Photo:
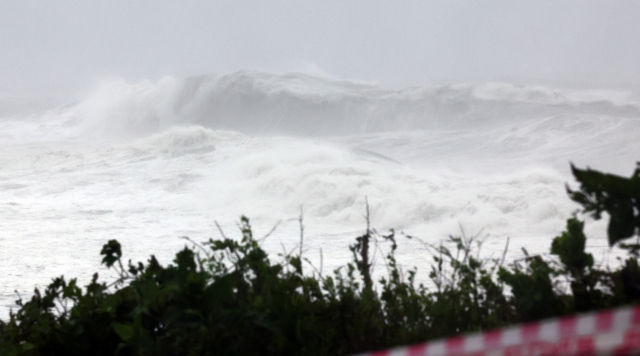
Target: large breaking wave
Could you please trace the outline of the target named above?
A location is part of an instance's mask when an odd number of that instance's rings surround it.
[[[191,77],[183,80],[167,77],[155,83],[147,82],[132,84],[116,81],[106,83],[75,107],[76,114],[86,121],[89,129],[105,132],[124,133],[153,133],[175,125],[195,124],[213,129],[233,130],[251,134],[289,134],[305,136],[338,135],[441,128],[453,128],[518,123],[538,118],[613,117],[640,118],[640,105],[631,101],[621,100],[618,92],[600,92],[597,96],[589,92],[569,92],[537,86],[516,86],[504,83],[437,85],[391,90],[372,84],[322,78],[301,74],[272,74],[250,71],[241,71],[227,75]]]

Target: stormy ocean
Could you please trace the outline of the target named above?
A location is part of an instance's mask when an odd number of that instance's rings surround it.
[[[398,89],[370,83],[298,73],[280,74],[245,70],[224,74],[134,82],[107,80],[72,103],[28,103],[9,93],[0,93],[0,224],[0,317],[5,317],[19,295],[26,299],[35,286],[45,286],[52,278],[63,274],[86,282],[96,270],[106,280],[113,274],[100,266],[99,248],[110,239],[121,241],[125,259],[144,260],[154,253],[162,263],[169,263],[174,253],[188,243],[182,236],[198,241],[220,237],[216,221],[228,237],[239,236],[236,224],[242,215],[249,217],[257,237],[272,232],[263,244],[272,255],[297,248],[300,240],[299,216],[303,215],[305,255],[328,272],[349,259],[348,245],[366,228],[366,200],[369,204],[371,225],[380,233],[392,228],[421,240],[400,240],[399,260],[405,266],[415,266],[426,275],[430,258],[423,243],[436,243],[451,234],[481,235],[483,256],[499,256],[510,237],[509,260],[521,256],[521,246],[535,253],[548,251],[550,240],[564,229],[566,219],[579,208],[566,197],[565,182],[575,187],[569,164],[630,176],[640,151],[640,101],[628,92],[594,88],[573,89],[485,82],[412,86]],[[614,261],[606,242],[606,221],[589,221],[586,226],[589,247],[598,262]]]

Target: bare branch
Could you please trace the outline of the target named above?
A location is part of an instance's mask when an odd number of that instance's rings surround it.
[[[210,258],[210,255],[208,250],[203,246],[199,243],[196,242],[187,236],[181,236],[180,238],[184,239],[190,242],[204,253],[207,257],[208,258]]]
[[[365,234],[361,237],[362,239],[361,257],[362,261],[362,275],[363,277],[365,290],[372,292],[372,281],[370,272],[369,253],[369,244],[371,236],[370,221],[370,213],[368,201],[368,198],[365,197],[366,209],[366,217],[367,229]]]
[[[502,267],[504,263],[506,256],[509,245],[510,239],[510,237],[507,237],[507,240],[504,251],[503,252],[502,257],[500,262],[500,266]]]
[[[269,237],[269,236],[273,234],[273,233],[276,229],[282,222],[282,220],[279,220],[273,227],[270,231],[257,241],[260,243],[261,243]]]
[[[214,220],[214,222],[217,228],[221,235],[224,239],[228,239],[227,238],[221,227],[218,222]]]
[[[302,259],[303,245],[304,238],[304,234],[303,215],[303,206],[300,206],[299,224],[300,228],[300,238],[299,253],[299,257],[301,261]],[[301,273],[302,271],[302,264],[300,264],[301,268]]]

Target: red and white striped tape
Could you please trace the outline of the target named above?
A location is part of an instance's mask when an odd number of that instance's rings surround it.
[[[446,339],[399,348],[363,354],[367,356],[548,356],[557,355],[580,356],[616,356],[640,354],[640,305],[556,319],[551,319],[480,333]]]

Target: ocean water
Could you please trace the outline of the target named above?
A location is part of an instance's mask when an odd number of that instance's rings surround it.
[[[75,102],[52,105],[22,101],[3,93],[0,100],[0,317],[5,317],[19,295],[28,299],[35,286],[44,287],[55,276],[77,277],[85,283],[96,270],[105,281],[114,275],[100,266],[99,248],[111,238],[122,242],[125,259],[144,260],[154,253],[162,263],[169,263],[175,253],[188,242],[182,236],[198,241],[219,237],[216,221],[228,237],[239,236],[236,224],[242,214],[250,218],[257,237],[273,232],[263,243],[277,261],[276,254],[297,249],[300,237],[299,217],[302,210],[305,254],[327,273],[350,258],[347,246],[366,228],[366,200],[369,204],[371,225],[382,233],[392,228],[420,238],[400,241],[399,260],[405,266],[415,266],[426,275],[430,258],[423,243],[436,243],[451,234],[481,235],[483,256],[500,256],[509,237],[508,259],[519,258],[523,246],[531,252],[547,252],[551,239],[562,231],[567,220],[579,207],[566,197],[565,182],[576,187],[570,174],[569,163],[629,176],[640,154],[640,104],[631,93],[607,89],[571,90],[503,83],[450,84],[393,89],[374,84],[293,74],[276,74],[242,71],[226,75],[179,78],[166,77],[156,82],[127,83],[119,80],[107,81]],[[588,246],[599,262],[614,262],[615,253],[607,247],[605,232],[606,221],[587,221]]]

